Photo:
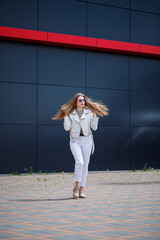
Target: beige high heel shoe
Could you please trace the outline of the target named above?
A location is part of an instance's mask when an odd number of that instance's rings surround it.
[[[86,197],[83,191],[84,190],[80,188],[79,191],[79,198],[85,198]]]
[[[77,187],[75,186],[73,190],[73,197],[75,198],[79,198],[79,187]]]

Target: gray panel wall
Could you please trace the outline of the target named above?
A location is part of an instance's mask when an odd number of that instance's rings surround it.
[[[160,152],[159,148],[160,134],[160,59],[116,54],[40,45],[1,41],[0,46],[0,154],[0,172],[4,173],[16,171],[24,171],[32,166],[34,170],[51,171],[74,171],[74,160],[69,148],[69,133],[63,130],[63,121],[54,121],[50,118],[57,112],[61,105],[69,100],[78,92],[82,92],[94,99],[103,101],[110,109],[109,117],[100,118],[98,130],[94,134],[96,149],[91,159],[89,170],[124,169],[142,169],[147,162],[148,166],[160,168]],[[35,1],[19,0],[14,1],[8,0],[0,0],[0,25],[5,26],[53,32],[131,42],[135,42],[154,45],[159,45],[160,35],[159,31],[160,25],[160,6],[159,1],[99,0],[82,1],[70,0],[66,1],[62,0],[39,0]]]

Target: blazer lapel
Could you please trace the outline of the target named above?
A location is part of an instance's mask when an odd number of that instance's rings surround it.
[[[72,115],[73,119],[74,120],[78,122],[79,124],[80,122],[80,120],[76,112],[76,110],[74,110],[71,115]]]
[[[71,115],[73,120],[79,123],[80,123],[80,120],[76,112],[76,108],[72,113]],[[85,107],[82,115],[81,117],[81,121],[82,119],[86,119],[88,112],[88,111]]]
[[[84,109],[81,119],[86,119],[86,114],[87,116],[88,112],[86,108],[84,108]]]

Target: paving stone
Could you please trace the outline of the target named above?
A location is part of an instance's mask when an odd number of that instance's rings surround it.
[[[87,197],[84,199],[72,199],[73,180],[74,178],[73,173],[57,174],[39,174],[15,176],[0,175],[0,239],[14,239],[18,240],[37,239],[41,240],[54,239],[63,239],[67,240],[76,239],[102,239],[135,240],[160,239],[160,171],[151,171],[147,172],[141,171],[134,172],[128,171],[111,171],[107,172],[89,172],[85,192]]]

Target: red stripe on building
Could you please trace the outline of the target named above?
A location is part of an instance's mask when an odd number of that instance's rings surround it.
[[[31,30],[16,28],[6,27],[0,26],[0,39],[15,41],[19,41],[32,43],[39,44],[53,45],[65,47],[79,48],[84,49],[99,51],[110,52],[125,54],[138,55],[142,56],[155,57],[160,57],[160,47],[156,46],[140,44],[125,42],[108,40],[102,39],[94,38],[79,36],[63,34],[60,34],[48,32],[44,32]]]

